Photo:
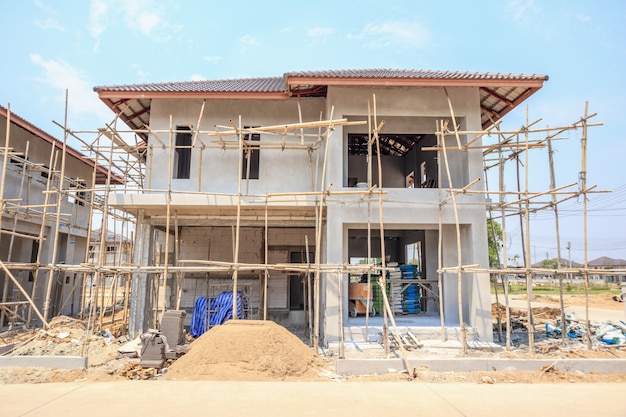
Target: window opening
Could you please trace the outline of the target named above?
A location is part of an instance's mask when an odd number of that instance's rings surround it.
[[[188,126],[177,126],[175,149],[174,173],[173,178],[178,179],[190,179],[191,152],[191,147],[192,141],[191,128]]]
[[[260,151],[258,147],[256,149],[244,148],[243,153],[243,162],[242,179],[259,179],[259,169]],[[243,139],[247,142],[254,141],[260,141],[260,134],[254,133],[252,134],[246,134]],[[244,128],[249,129],[249,126],[245,126]]]

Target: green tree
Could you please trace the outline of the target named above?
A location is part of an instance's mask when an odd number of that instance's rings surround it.
[[[557,269],[558,267],[558,259],[556,258],[552,259],[544,259],[541,263],[543,268],[548,269]]]
[[[502,246],[502,232],[501,225],[497,221],[488,218],[487,221],[488,248],[489,250],[489,263],[490,267],[499,267],[500,265],[498,254]]]

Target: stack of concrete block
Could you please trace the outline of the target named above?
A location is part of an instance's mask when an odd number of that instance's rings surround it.
[[[184,343],[184,320],[187,313],[183,310],[168,310],[163,313],[160,324],[160,332],[165,337],[170,350],[175,350],[177,345],[180,345]]]
[[[158,332],[154,332],[147,332],[141,335],[141,358],[139,365],[145,368],[161,368],[165,361],[165,354],[166,348],[165,341]]]

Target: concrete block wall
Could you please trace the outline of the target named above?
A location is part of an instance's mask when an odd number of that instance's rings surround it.
[[[181,259],[190,260],[211,260],[227,262],[233,262],[233,233],[231,227],[204,226],[184,226],[180,234],[180,243]],[[268,263],[273,264],[290,262],[290,251],[305,251],[305,234],[308,238],[310,252],[315,252],[315,228],[269,228],[267,233],[268,245]],[[227,272],[212,272],[207,274],[197,273],[187,274],[184,280],[181,307],[191,312],[198,297],[206,296],[210,286],[223,285],[229,288],[232,284],[232,276]],[[264,228],[256,227],[241,227],[240,232],[239,263],[264,263]],[[268,308],[284,310],[289,308],[289,271],[271,271],[268,282]],[[261,302],[262,270],[240,271],[238,281],[251,289],[250,302],[254,311],[262,309]],[[311,256],[311,262],[315,261]]]
[[[183,227],[181,232],[180,241],[181,258],[186,259],[211,260],[229,262],[234,261],[233,254],[233,230],[229,227]],[[263,228],[240,228],[239,239],[239,262],[248,263],[258,263],[262,262],[263,236]]]

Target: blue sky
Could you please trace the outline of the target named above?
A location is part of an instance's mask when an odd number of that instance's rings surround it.
[[[51,121],[63,122],[65,89],[69,89],[68,126],[75,130],[94,130],[112,119],[112,114],[97,98],[92,86],[100,85],[271,76],[290,71],[359,68],[393,68],[532,73],[548,74],[551,80],[527,102],[530,121],[542,117],[541,126],[559,126],[576,121],[583,113],[585,102],[604,126],[589,129],[588,184],[614,193],[589,197],[589,260],[602,256],[626,259],[626,181],[619,168],[626,160],[626,142],[621,108],[626,87],[626,1],[535,1],[531,0],[487,1],[319,1],[311,2],[99,0],[83,1],[1,0],[0,31],[3,41],[3,63],[0,67],[0,103],[58,138],[63,134]],[[557,185],[576,182],[580,168],[580,134],[571,134],[571,140],[556,143]],[[532,262],[557,256],[553,228],[547,214],[533,217]],[[582,203],[573,201],[562,219],[561,236],[563,246],[570,240],[572,260],[583,261],[582,216],[575,214]],[[532,185],[537,191],[549,188],[545,161],[531,159]],[[524,104],[506,117],[503,127],[514,130],[524,124],[526,109]],[[522,253],[513,238],[508,253]],[[507,228],[514,239],[515,227]]]

